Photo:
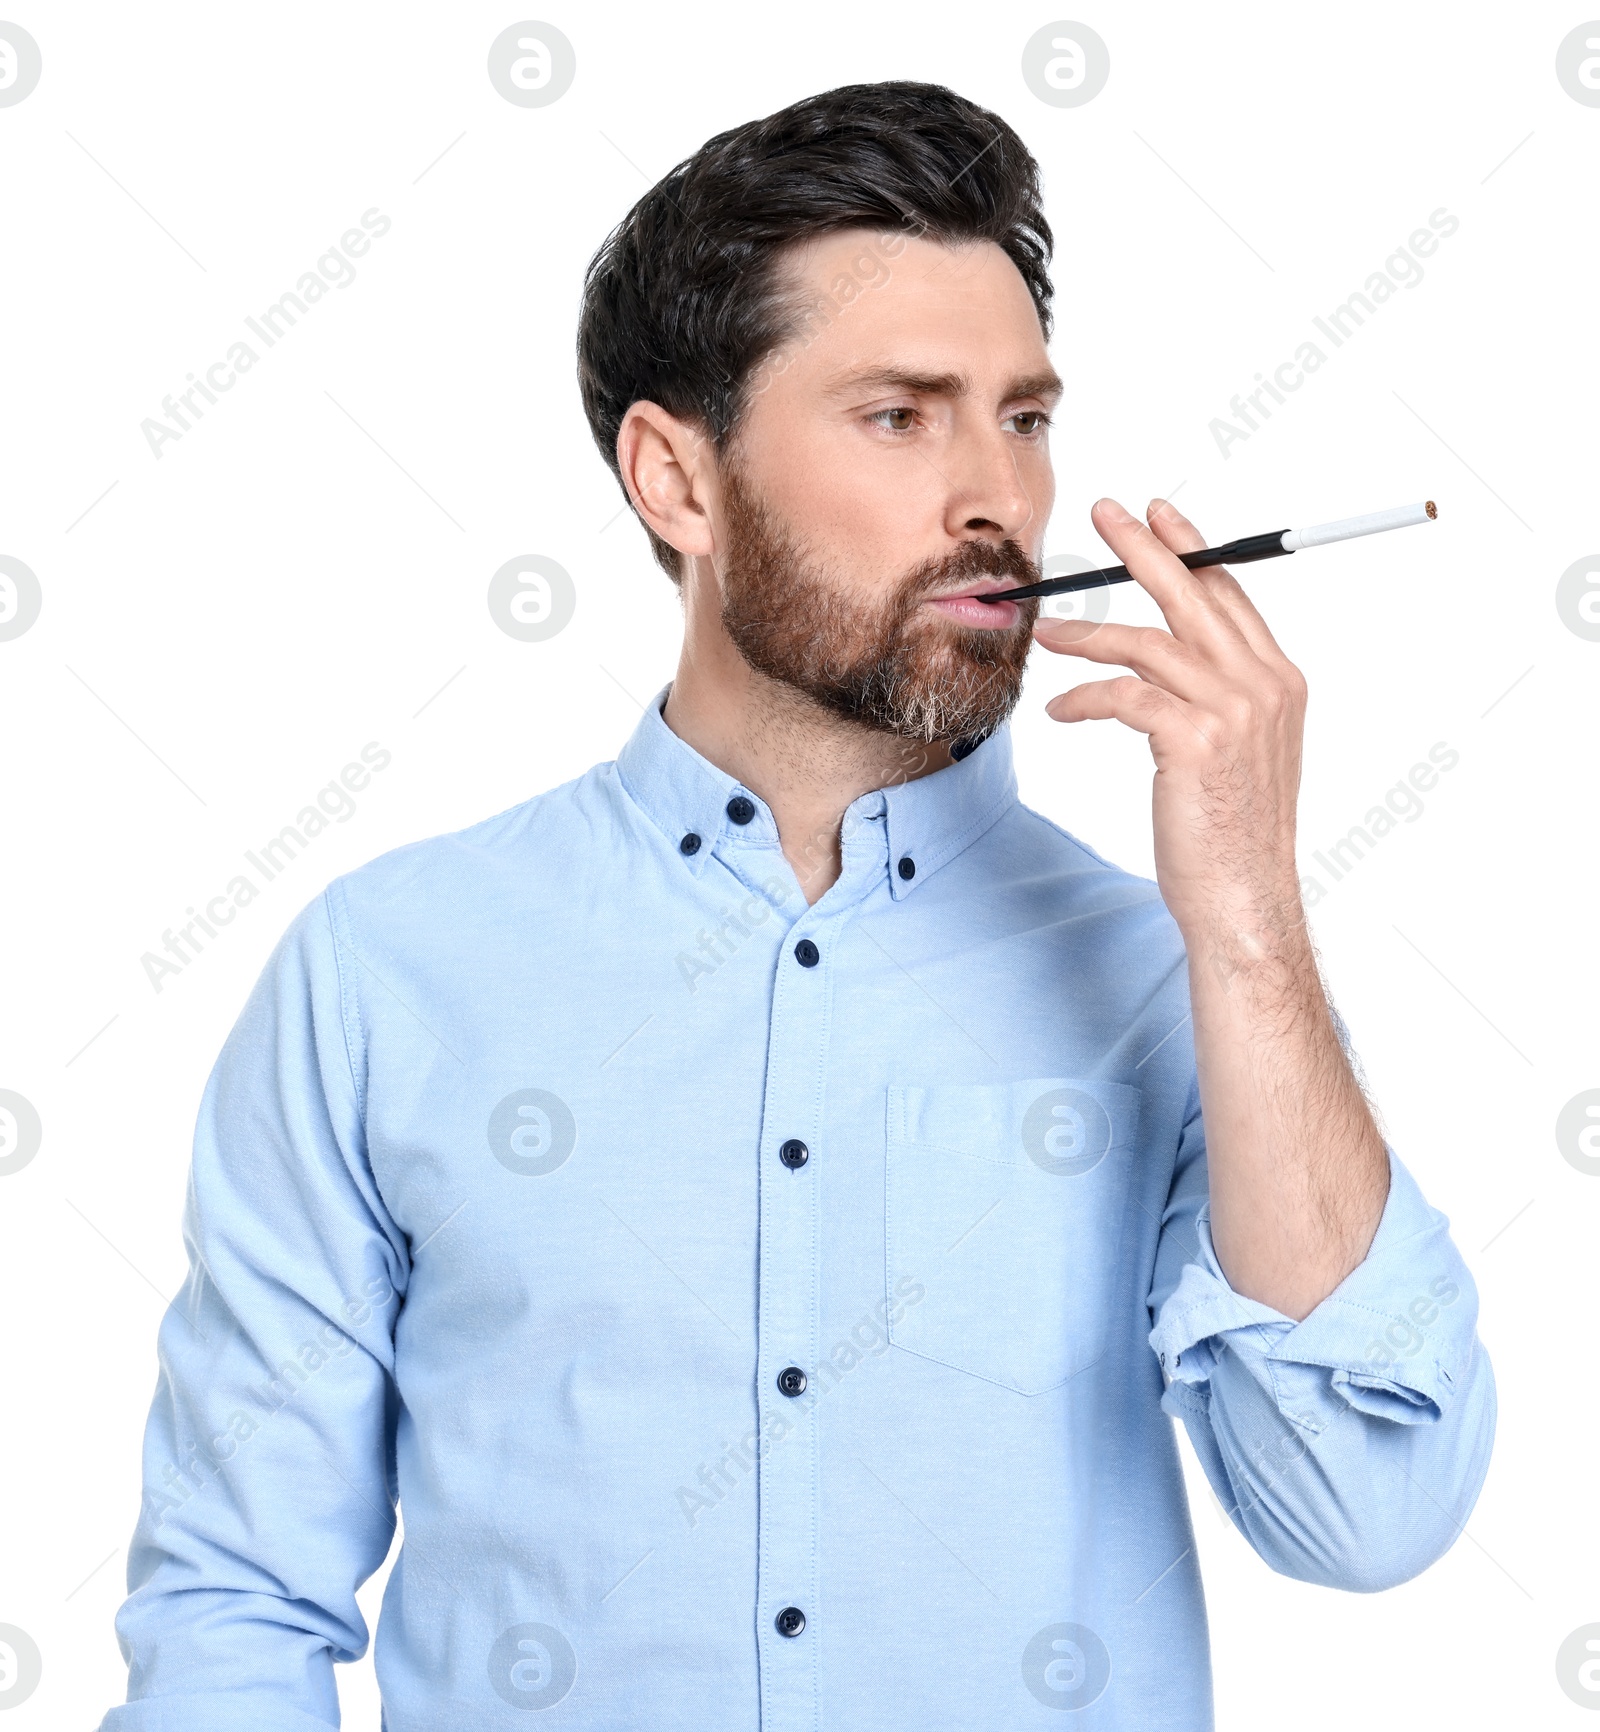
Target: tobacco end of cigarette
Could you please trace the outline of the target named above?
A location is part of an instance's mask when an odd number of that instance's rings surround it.
[[[1430,500],[1425,502],[1425,508],[1427,516],[1430,520],[1436,519],[1438,515],[1436,503]]]

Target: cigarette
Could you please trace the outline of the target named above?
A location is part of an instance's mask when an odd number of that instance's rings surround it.
[[[1432,500],[1283,533],[1282,548],[1286,553],[1427,522],[1437,518],[1437,506]]]
[[[1288,529],[1244,538],[1221,546],[1178,555],[1183,564],[1191,569],[1228,564],[1241,564],[1290,554],[1305,549],[1424,523],[1437,519],[1437,505],[1432,500],[1300,529]],[[988,603],[1068,593],[1132,579],[1128,567],[1121,565],[1049,579],[1035,584],[986,593],[977,598]]]

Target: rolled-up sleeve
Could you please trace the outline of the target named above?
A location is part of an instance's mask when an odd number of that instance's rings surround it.
[[[275,951],[212,1071],[198,1118],[184,1226],[190,1274],[159,1330],[159,1380],[144,1439],[144,1501],[129,1559],[129,1594],[116,1623],[130,1671],[128,1703],[106,1715],[102,1732],[283,1732],[338,1724],[333,1664],[360,1656],[368,1638],[354,1591],[383,1562],[394,1528],[393,1332],[408,1269],[405,1240],[387,1216],[366,1160],[358,1069],[361,1029],[323,897],[299,915]]]
[[[1495,1425],[1495,1388],[1489,1360],[1476,1335],[1477,1291],[1441,1213],[1431,1207],[1391,1149],[1388,1199],[1367,1257],[1301,1322],[1233,1291],[1211,1245],[1203,1133],[1197,1111],[1187,1128],[1163,1225],[1150,1297],[1151,1341],[1167,1381],[1162,1406],[1183,1422],[1209,1481],[1234,1523],[1271,1567],[1293,1577],[1349,1590],[1374,1591],[1404,1582],[1438,1559],[1461,1533],[1487,1472]]]

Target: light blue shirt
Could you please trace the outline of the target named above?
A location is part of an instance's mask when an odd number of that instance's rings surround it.
[[[384,1560],[400,1507],[405,1533],[378,1624],[376,1661],[388,1732],[557,1726],[588,1732],[930,1732],[1053,1725],[1186,1732],[1212,1725],[1206,1618],[1171,1416],[1182,1420],[1219,1500],[1275,1570],[1344,1589],[1379,1590],[1425,1569],[1457,1536],[1487,1471],[1495,1404],[1471,1280],[1438,1215],[1400,1164],[1368,1258],[1300,1324],[1231,1290],[1213,1253],[1183,947],[1158,894],[1018,802],[1005,729],[949,769],[858,798],[845,817],[839,881],[808,908],[765,805],[670,732],[656,700],[616,761],[462,832],[396,850],[331,885],[282,939],[218,1060],[200,1111],[185,1229],[192,1273],[160,1329],[161,1374],[145,1441],[145,1498],[118,1625],[132,1681],[105,1732],[315,1732],[338,1720],[333,1664],[361,1656],[368,1637],[354,1591]]]

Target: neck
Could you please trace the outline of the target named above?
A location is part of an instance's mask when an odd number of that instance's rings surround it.
[[[750,668],[724,631],[686,632],[677,673],[663,713],[668,726],[706,759],[762,798],[774,815],[783,850],[809,903],[814,903],[836,880],[840,871],[840,826],[845,809],[863,793],[911,780],[949,765],[948,746],[905,740],[832,714],[799,692]]]

